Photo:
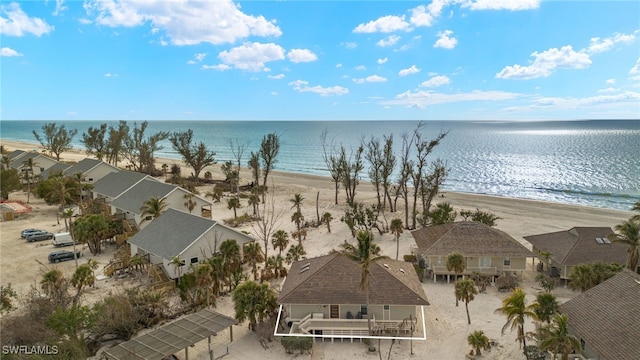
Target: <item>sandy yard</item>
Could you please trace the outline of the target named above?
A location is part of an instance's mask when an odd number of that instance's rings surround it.
[[[427,341],[403,341],[393,346],[391,359],[463,359],[470,349],[465,338],[473,330],[483,330],[488,337],[497,342],[497,346],[483,356],[487,359],[524,359],[514,334],[508,330],[502,335],[501,329],[505,322],[504,317],[493,313],[507,293],[499,293],[495,287],[489,287],[486,294],[480,294],[469,305],[472,324],[467,325],[464,303],[456,308],[452,284],[427,282],[422,284],[431,304],[426,309]],[[575,206],[470,194],[446,193],[436,201],[447,201],[456,209],[482,210],[500,216],[496,226],[529,247],[523,236],[568,229],[575,226],[614,226],[630,217],[632,212]],[[70,276],[74,268],[73,260],[53,265],[47,262],[47,254],[55,249],[50,242],[28,243],[20,237],[20,230],[33,227],[55,232],[64,231],[64,221],[56,222],[55,206],[46,205],[42,200],[31,197],[32,213],[9,222],[0,222],[0,279],[3,284],[11,283],[17,291],[25,291],[32,285],[37,286],[44,269],[58,267]],[[296,226],[290,219],[293,212],[290,200],[297,192],[304,197],[302,212],[307,221],[316,218],[316,194],[320,192],[319,213],[331,212],[334,219],[331,224],[332,233],[328,233],[326,226],[309,230],[307,238],[303,243],[308,257],[326,254],[345,240],[351,239],[348,228],[339,220],[344,211],[344,194],[340,193],[340,205],[334,205],[333,183],[327,178],[305,175],[275,172],[273,176],[276,209],[284,210],[278,228],[292,232]],[[233,328],[234,341],[230,344],[228,330],[213,339],[213,347],[216,358],[229,350],[225,359],[377,359],[379,355],[369,353],[362,343],[315,342],[313,355],[287,355],[278,342],[271,343],[268,350],[263,349],[256,336],[249,332],[245,323]],[[110,278],[96,282],[96,289],[90,289],[85,297],[87,303],[97,300],[110,291],[134,283],[131,279]],[[531,271],[526,272],[523,287],[530,303],[540,290],[533,280],[535,276],[532,260],[528,261]],[[393,235],[387,234],[380,236],[376,233],[376,240],[385,255],[395,258],[396,246]],[[114,246],[107,246],[99,257],[93,257],[86,248],[79,262],[86,262],[88,258],[96,259],[100,264],[98,276],[113,254]],[[213,219],[220,220],[233,217],[233,211],[228,209],[224,200],[213,206]],[[207,342],[204,341],[189,349],[189,359],[208,359]],[[356,201],[373,202],[375,195],[370,185],[364,183],[359,186]],[[231,316],[235,315],[230,296],[217,299],[216,311]],[[405,230],[400,239],[400,256],[411,253],[409,248],[416,245],[409,232]],[[559,288],[553,291],[562,303],[578,294],[568,289]],[[34,145],[3,141],[4,145],[12,149],[31,149]],[[65,160],[77,161],[85,156],[77,152],[63,154]],[[26,193],[14,192],[9,198],[26,201]],[[391,342],[383,340],[381,348],[385,359]],[[388,222],[395,217],[405,218],[401,213],[386,214]],[[251,210],[244,199],[239,214]],[[210,169],[215,176],[221,177],[222,173],[217,166]],[[168,159],[158,159],[157,164],[176,162]],[[250,177],[246,168],[241,175],[244,180]],[[239,229],[254,232],[251,226],[247,225]],[[534,330],[530,322],[525,327],[525,331]],[[183,360],[184,351],[177,355]],[[211,189],[202,188],[200,194]]]

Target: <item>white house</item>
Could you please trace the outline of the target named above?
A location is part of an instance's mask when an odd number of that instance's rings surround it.
[[[151,264],[162,264],[170,279],[176,279],[181,275],[191,271],[191,265],[197,264],[201,261],[212,256],[219,251],[219,247],[225,240],[232,239],[236,241],[241,249],[245,244],[255,241],[252,237],[219,223],[214,220],[205,218],[174,209],[169,209],[128,240],[131,247],[131,255],[148,255]],[[185,264],[178,270],[171,262],[174,257],[178,257]]]
[[[82,181],[92,185],[110,173],[121,171],[120,169],[103,161],[90,158],[85,158],[79,162],[70,166],[63,171],[64,175],[72,177],[79,173],[82,174],[83,179]]]

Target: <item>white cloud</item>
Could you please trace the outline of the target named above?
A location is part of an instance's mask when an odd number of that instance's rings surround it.
[[[605,82],[608,84],[614,84],[616,83],[616,79],[614,78],[609,78],[611,79],[607,79]]]
[[[431,87],[429,88],[437,87],[445,85],[450,84],[450,79],[446,76],[438,75],[440,76],[434,76],[428,80],[427,80],[420,84],[421,87]]]
[[[382,39],[377,42],[376,45],[382,47],[387,47],[395,45],[401,38],[400,36],[396,35],[391,35],[386,38],[387,39]]]
[[[282,60],[285,58],[284,49],[278,45],[271,43],[264,44],[262,43],[252,42],[254,43],[246,43],[240,46],[231,49],[227,51],[222,51],[218,56],[222,61],[223,63],[231,66],[237,69],[252,71],[268,71],[268,67],[267,69],[264,64],[271,61]]]
[[[457,42],[457,39],[450,36],[454,33],[450,30],[447,30],[439,32],[438,31],[437,35],[439,38],[436,42],[433,47],[438,48],[452,49],[456,46]]]
[[[345,95],[349,93],[349,89],[339,86],[325,87],[319,86],[315,86],[311,87],[307,81],[301,80],[296,80],[288,84],[292,86],[295,91],[300,92],[309,92],[316,93],[322,96],[338,96]]]
[[[197,61],[201,61],[205,59],[204,58],[208,55],[205,53],[198,53],[194,56]]]
[[[420,69],[418,68],[414,65],[411,66],[411,67],[404,69],[400,70],[398,74],[400,76],[405,76],[418,73],[420,72]]]
[[[363,71],[366,70],[366,66],[362,65],[359,65],[354,68],[359,71]]]
[[[206,70],[212,70],[223,71],[230,70],[232,67],[226,64],[219,64],[217,65],[202,65],[201,69]]]
[[[159,29],[165,32],[173,45],[193,45],[201,43],[221,44],[230,43],[252,36],[268,37],[272,36],[279,37],[282,33],[274,20],[269,21],[262,16],[253,16],[243,13],[238,6],[232,0],[202,1],[175,1],[153,0],[138,1],[108,0],[97,0],[84,4],[88,15],[95,17],[95,22],[102,25],[113,27],[123,26],[128,27],[138,26],[149,23],[153,29]]]
[[[360,24],[352,31],[355,33],[377,33],[375,32],[388,33],[398,31],[405,31],[410,30],[410,24],[405,21],[405,16],[400,16],[388,15],[369,22],[365,24]]]
[[[7,47],[4,47],[0,49],[0,56],[5,57],[13,57],[22,56],[24,55],[11,48]]]
[[[564,108],[574,109],[583,106],[589,106],[625,102],[632,102],[637,104],[637,101],[640,100],[640,93],[631,91],[626,91],[622,93],[613,95],[600,95],[583,98],[570,98],[550,97],[537,99],[534,103],[535,106],[554,106]]]
[[[337,63],[339,64],[336,64],[336,68],[341,68],[343,65],[341,63]]]
[[[118,77],[118,74],[110,73],[105,73],[104,76],[108,78],[113,77]]]
[[[448,103],[475,101],[502,101],[516,99],[520,94],[500,91],[480,91],[476,90],[468,93],[448,94],[429,92],[431,91],[417,91],[415,92],[409,91],[396,95],[394,100],[383,101],[381,105],[399,105],[412,107],[425,108],[434,105]]]
[[[638,74],[640,74],[640,58],[638,58],[635,65],[630,69],[629,74],[633,75]]]
[[[615,33],[614,36],[606,38],[598,38],[600,37],[591,38],[589,46],[587,50],[589,53],[594,54],[604,52],[610,50],[615,44],[620,43],[629,43],[635,40],[635,34],[627,34]]]
[[[310,62],[315,61],[318,59],[316,55],[311,51],[307,49],[293,49],[288,52],[287,56],[291,62],[297,63],[304,62]]]
[[[355,42],[345,42],[341,43],[341,45],[348,49],[353,49],[357,48],[357,43]]]
[[[190,65],[197,64],[197,62],[193,60],[188,60],[187,63],[188,64]]]
[[[0,34],[8,36],[15,36],[20,37],[28,34],[32,34],[39,37],[54,30],[54,27],[48,24],[40,18],[34,17],[29,17],[20,7],[20,3],[13,2],[7,5],[0,5]]]
[[[64,7],[64,0],[56,0],[56,6],[54,12],[51,14],[55,16],[62,14],[61,13],[64,11],[68,9],[65,5]]]
[[[510,10],[512,11],[537,9],[540,5],[540,0],[467,0],[463,2],[462,7],[470,8],[472,10]]]
[[[268,75],[268,78],[273,79],[279,80],[284,78],[285,76],[285,75],[281,73],[282,74],[274,75]]]
[[[381,76],[377,75],[372,75],[365,78],[354,78],[353,81],[358,84],[368,83],[385,82],[387,81],[387,79]]]
[[[416,26],[432,26],[436,18],[440,16],[444,7],[450,3],[450,0],[432,0],[428,6],[420,5],[410,10],[411,12],[410,23]]]
[[[381,58],[377,60],[377,63],[381,65],[382,64],[386,63],[388,60],[388,59],[386,56],[385,58]]]
[[[599,93],[606,93],[615,92],[619,91],[619,89],[611,87],[609,87],[607,88],[598,90]]]
[[[591,66],[591,60],[588,54],[581,52],[577,52],[573,50],[572,46],[568,45],[560,49],[552,48],[541,53],[535,52],[530,55],[536,58],[531,65],[527,66],[515,65],[506,67],[496,74],[496,78],[509,79],[521,79],[526,80],[549,76],[556,68],[575,69],[583,69]]]

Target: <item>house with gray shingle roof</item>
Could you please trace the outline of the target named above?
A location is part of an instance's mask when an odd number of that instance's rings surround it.
[[[410,232],[417,245],[415,252],[418,257],[424,259],[428,270],[436,282],[437,275],[446,275],[448,280],[450,275],[456,274],[446,268],[448,254],[458,253],[464,256],[466,268],[462,275],[470,275],[476,272],[495,277],[506,271],[519,272],[526,270],[526,260],[535,256],[532,252],[514,238],[504,232],[479,222],[467,221],[463,221],[425,227]]]
[[[154,179],[144,178],[119,195],[111,201],[112,214],[123,214],[126,219],[133,219],[139,227],[144,227],[149,222],[141,217],[141,209],[146,201],[153,197],[165,200],[168,209],[172,208],[190,212],[186,204],[190,201],[193,206],[191,211],[195,214],[211,218],[212,212],[211,213],[212,202],[200,196],[191,193],[185,189],[171,184],[160,182]]]
[[[76,176],[76,174],[81,173],[83,177],[83,182],[90,184],[94,184],[109,173],[121,171],[120,169],[103,161],[91,158],[85,158],[79,162],[68,167],[62,172],[66,176]]]
[[[610,227],[575,227],[569,230],[528,236],[523,238],[533,245],[534,253],[545,252],[550,252],[549,264],[544,257],[540,256],[540,261],[544,263],[546,267],[550,267],[553,275],[557,274],[563,279],[568,279],[573,266],[586,263],[596,262],[626,264],[628,256],[626,245],[612,242],[607,238],[615,232]]]
[[[222,242],[229,239],[235,240],[241,248],[246,244],[255,241],[252,237],[219,223],[214,220],[205,218],[174,209],[169,209],[129,239],[131,247],[131,256],[138,255],[149,256],[151,264],[162,264],[170,278],[175,279],[191,270],[191,265],[194,265],[218,252]],[[184,265],[180,269],[180,275],[171,261],[176,256],[183,261]]]
[[[569,332],[580,340],[581,346],[581,353],[584,358],[604,360],[637,359],[640,353],[640,275],[625,268],[623,271],[594,287],[560,305],[560,312],[567,315],[568,320]]]
[[[41,178],[44,180],[48,179],[52,174],[64,173],[65,172],[63,171],[72,166],[70,164],[64,163],[59,162],[40,173]]]
[[[113,172],[108,174],[94,184],[92,191],[94,199],[99,198],[104,198],[106,203],[109,204],[112,200],[128,190],[140,182],[145,179],[156,181],[156,179],[148,175],[142,173],[125,170],[122,170],[118,172]]]
[[[276,335],[289,336],[312,336],[328,338],[357,338],[380,337],[425,340],[424,309],[429,303],[423,288],[411,263],[388,259],[381,259],[372,263],[369,268],[371,275],[369,286],[369,307],[366,306],[366,296],[360,285],[362,271],[357,262],[338,252],[327,255],[299,261],[293,263],[282,285],[278,301],[281,305],[280,310],[280,319],[286,322],[285,330],[279,329]],[[370,316],[372,323],[372,335],[369,334],[367,316]]]
[[[15,169],[20,170],[24,168],[26,162],[32,159],[34,164],[34,168],[33,171],[35,176],[39,175],[47,169],[59,163],[59,162],[54,159],[40,153],[33,151],[29,152],[23,152],[16,160],[11,162],[10,166]]]

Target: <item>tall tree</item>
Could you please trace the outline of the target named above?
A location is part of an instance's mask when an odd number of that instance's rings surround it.
[[[479,293],[472,279],[467,278],[465,279],[461,279],[456,281],[455,286],[455,291],[456,301],[460,300],[464,301],[468,320],[468,324],[472,324],[471,323],[468,306],[469,302],[474,300],[476,295]]]
[[[232,209],[234,214],[234,219],[237,219],[237,209],[241,207],[241,204],[239,198],[236,196],[235,196],[228,199],[227,204],[228,209]]]
[[[109,219],[105,216],[101,214],[92,214],[80,217],[74,222],[73,229],[73,238],[80,243],[86,243],[93,255],[101,254],[101,241],[110,237],[111,237],[110,228],[111,224]]]
[[[449,172],[444,161],[438,159],[433,161],[431,167],[431,172],[426,174],[422,180],[420,194],[422,205],[422,211],[423,215],[429,213],[431,206],[433,200],[440,190]]]
[[[261,263],[265,261],[265,257],[263,257],[261,246],[258,242],[252,242],[244,246],[244,261],[251,266],[255,282],[258,279],[257,264]]]
[[[227,239],[221,243],[220,248],[220,254],[223,260],[224,276],[226,279],[226,281],[229,285],[229,289],[231,292],[233,285],[232,279],[233,275],[236,271],[241,269],[241,254],[240,247],[234,239]]]
[[[252,170],[253,185],[256,186],[260,186],[260,173],[261,175],[260,166],[260,156],[259,152],[251,152],[250,155],[247,166]]]
[[[640,221],[635,220],[631,219],[627,220],[622,223],[615,226],[616,233],[612,234],[611,237],[614,242],[623,244],[628,246],[628,253],[627,268],[635,272],[637,269],[640,256]]]
[[[262,203],[262,209],[260,212],[260,218],[256,221],[251,223],[251,225],[258,238],[261,240],[265,250],[264,258],[268,258],[268,254],[269,242],[273,233],[274,233],[279,226],[283,213],[284,209],[281,207],[276,208],[274,195],[271,193],[271,197]]]
[[[59,206],[59,211],[56,212],[57,221],[59,225],[59,218],[58,213],[64,210],[65,205],[66,205],[71,201],[72,195],[72,191],[75,187],[74,184],[70,184],[67,177],[60,175],[59,176],[51,177],[48,182],[51,184],[51,188],[46,197],[50,200],[57,199]]]
[[[403,225],[402,220],[398,218],[395,218],[391,220],[390,229],[391,233],[395,235],[397,245],[396,250],[396,261],[399,257],[399,240],[400,236],[403,232]]]
[[[527,305],[524,291],[520,288],[515,288],[511,295],[502,300],[503,306],[495,310],[495,312],[505,315],[507,319],[507,321],[502,329],[502,334],[507,328],[516,329],[517,331],[517,339],[524,349],[526,346],[526,337],[524,329],[525,320],[528,318],[537,320],[536,314],[532,305]]]
[[[328,233],[331,233],[331,229],[330,224],[333,219],[333,217],[331,213],[329,212],[325,212],[322,217],[321,221],[325,223],[327,226]]]
[[[361,145],[347,157],[345,146],[341,146],[339,154],[340,163],[342,178],[341,176],[342,184],[345,190],[347,204],[354,205],[355,203],[356,188],[359,183],[360,174],[364,167],[362,156],[365,148]]]
[[[155,159],[154,155],[156,151],[162,150],[164,147],[159,143],[169,137],[170,133],[161,131],[155,133],[147,136],[146,131],[148,127],[148,121],[144,121],[138,126],[134,123],[133,133],[125,139],[124,154],[127,159],[135,171],[152,174],[156,171],[155,166]]]
[[[323,152],[322,156],[325,163],[335,186],[335,204],[338,205],[338,195],[341,182],[344,175],[343,170],[341,164],[344,160],[334,153],[333,147],[328,151],[329,144],[327,144],[327,139],[328,131],[326,128],[321,135],[322,142]]]
[[[127,142],[130,136],[129,133],[130,129],[126,121],[120,120],[117,127],[110,126],[108,130],[109,136],[107,143],[106,154],[106,161],[116,167],[124,154],[126,147]]]
[[[232,153],[236,162],[237,179],[236,186],[236,193],[239,193],[240,182],[241,180],[240,174],[243,155],[246,149],[247,145],[245,144],[240,144],[236,139],[235,144],[230,141],[230,145]]]
[[[569,287],[574,290],[578,289],[584,292],[608,279],[624,269],[624,266],[615,263],[609,264],[597,261],[593,263],[578,264],[572,267],[569,276]]]
[[[448,202],[442,202],[438,203],[433,211],[429,212],[429,217],[432,225],[440,225],[448,223],[454,222],[457,216],[457,212],[453,208]]]
[[[283,230],[278,230],[272,234],[272,243],[274,250],[279,250],[278,256],[279,255],[281,255],[283,250],[288,246],[289,240],[288,238],[289,236],[287,232]]]
[[[397,210],[396,203],[398,198],[402,197],[404,201],[404,213],[405,217],[404,222],[405,226],[409,229],[409,185],[408,183],[411,177],[413,169],[413,160],[411,160],[411,152],[415,139],[407,133],[402,134],[402,143],[400,157],[400,173],[397,182],[397,186],[393,208]]]
[[[533,309],[536,315],[538,320],[542,322],[550,323],[553,316],[559,312],[559,304],[557,300],[556,296],[548,292],[543,292],[545,293],[540,293],[536,296],[536,300],[533,305]]]
[[[183,197],[185,200],[184,206],[185,206],[191,215],[192,212],[195,208],[197,204],[197,202],[193,199],[195,196],[195,194],[190,192],[189,193],[184,195]]]
[[[147,221],[147,217],[151,216],[151,220],[158,218],[163,212],[167,209],[168,205],[165,198],[152,197],[145,201],[140,209],[141,222]]]
[[[383,155],[381,173],[381,179],[383,190],[383,209],[385,208],[388,200],[389,207],[391,212],[395,211],[391,198],[390,188],[392,184],[391,176],[392,176],[395,169],[396,163],[396,157],[393,150],[393,134],[388,136],[384,136]]]
[[[249,330],[256,331],[257,323],[262,323],[267,319],[274,316],[278,306],[276,293],[272,290],[267,283],[261,284],[251,281],[247,281],[234,290],[232,297],[234,303],[235,315],[236,319],[240,322],[247,320],[249,321]]]
[[[263,137],[259,154],[260,158],[262,161],[263,167],[262,171],[263,175],[263,186],[267,188],[267,183],[268,177],[270,173],[275,167],[280,149],[280,140],[278,135],[274,133],[269,133]]]
[[[58,126],[56,123],[48,123],[42,126],[42,134],[40,134],[34,130],[33,134],[37,141],[42,145],[44,149],[55,155],[57,161],[60,161],[60,155],[64,152],[72,149],[71,143],[74,137],[77,133],[77,129],[70,130],[66,129],[65,125]]]
[[[569,354],[579,351],[581,347],[579,339],[569,333],[568,320],[566,315],[557,314],[552,317],[553,323],[545,326],[541,328],[541,337],[539,347],[543,350],[550,351],[554,354],[553,358],[556,358],[555,354],[562,354],[561,360],[569,360]]]
[[[108,128],[106,123],[102,123],[99,127],[94,128],[92,126],[88,128],[87,132],[82,134],[81,142],[85,145],[85,151],[88,155],[92,155],[101,161],[107,155],[108,143],[108,138],[106,137]]]
[[[7,200],[11,192],[22,189],[22,185],[18,174],[18,170],[9,168],[10,169],[4,169],[0,171],[0,193],[3,200]]]
[[[464,256],[460,253],[454,252],[447,256],[446,266],[448,271],[454,271],[457,280],[458,275],[463,273],[466,268],[466,260]],[[458,299],[456,296],[456,306],[458,306]]]
[[[373,185],[376,192],[376,199],[378,207],[382,208],[382,199],[383,195],[381,192],[382,188],[383,162],[384,161],[383,154],[383,149],[379,139],[372,136],[368,142],[362,142],[366,150],[364,156],[369,165],[368,168],[368,173],[370,180]]]
[[[216,163],[215,158],[216,153],[214,151],[210,151],[202,141],[196,144],[194,142],[192,129],[188,129],[187,131],[181,132],[175,132],[169,136],[169,141],[171,142],[173,149],[179,153],[186,164],[194,169],[193,178],[198,179],[201,172],[205,167]]]
[[[369,299],[369,286],[371,278],[370,266],[375,262],[388,257],[380,255],[380,247],[374,242],[373,235],[370,231],[359,231],[357,234],[357,245],[353,245],[346,242],[342,244],[342,249],[341,254],[358,263],[361,270],[360,289],[364,292],[367,311],[367,317],[368,331],[369,335],[372,335],[371,328],[371,313],[369,309],[370,304]]]
[[[95,275],[89,264],[82,264],[77,268],[73,274],[71,279],[71,283],[76,289],[76,294],[73,299],[73,306],[76,306],[82,293],[82,290],[88,286],[94,286],[95,282]]]
[[[31,202],[30,201],[31,189],[31,185],[32,181],[35,177],[34,168],[38,165],[32,157],[30,157],[23,162],[21,169],[24,175],[24,177],[27,182],[27,203]]]

